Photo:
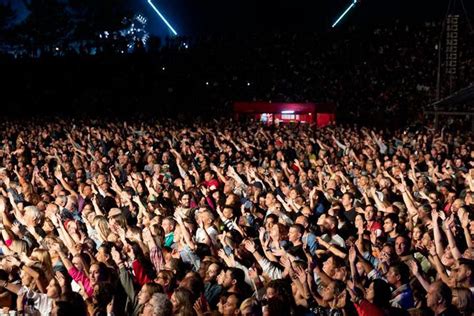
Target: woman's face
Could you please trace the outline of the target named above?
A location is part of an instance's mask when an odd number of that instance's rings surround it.
[[[279,240],[280,235],[279,233],[279,229],[278,225],[273,225],[271,228],[270,233],[270,237],[274,240]]]
[[[422,238],[422,234],[420,229],[417,227],[415,227],[413,231],[413,239],[414,241],[418,241]]]
[[[90,281],[91,285],[94,285],[98,283],[100,278],[100,272],[99,265],[95,264],[91,266],[89,272]]]
[[[43,230],[47,233],[54,231],[55,227],[54,226],[50,220],[45,220],[42,229],[43,227]]]
[[[266,291],[266,295],[267,299],[270,299],[276,296],[277,293],[276,293],[275,289],[271,287],[267,287]]]
[[[21,281],[23,285],[28,287],[32,282],[33,280],[33,278],[27,273],[22,269],[20,273],[20,275]]]
[[[444,266],[448,267],[453,265],[455,263],[455,259],[453,258],[452,253],[449,249],[451,248],[448,246],[442,256],[441,260]]]
[[[373,208],[372,207],[368,207],[370,208],[367,208],[365,212],[365,216],[366,220],[370,221],[373,220],[375,213]]]
[[[177,299],[176,298],[175,294],[173,293],[170,300],[173,306],[173,314],[176,314],[179,310],[180,309],[180,305]]]
[[[329,285],[324,288],[323,287],[322,295],[322,299],[326,302],[328,302],[334,299],[334,282],[331,282]]]
[[[67,229],[68,233],[72,235],[76,235],[77,233],[77,226],[75,222],[69,222],[67,226]]]
[[[364,227],[364,222],[362,216],[363,215],[357,215],[355,219],[355,226],[358,227]]]
[[[369,286],[366,292],[366,298],[369,302],[373,303],[374,295],[374,288],[373,281]]]
[[[49,283],[47,287],[47,293],[46,293],[49,298],[57,298],[59,295],[59,287],[55,279],[53,277]]]
[[[292,189],[291,188],[289,195],[289,197],[293,200],[297,197],[297,193],[296,190]]]
[[[428,248],[431,244],[431,238],[429,234],[430,233],[424,233],[422,239],[422,245]]]

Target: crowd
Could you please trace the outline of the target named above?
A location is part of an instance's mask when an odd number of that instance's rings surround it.
[[[472,135],[447,129],[438,131],[425,127],[414,130],[381,131],[373,129],[335,125],[322,128],[306,125],[263,126],[253,122],[233,122],[226,119],[190,124],[169,120],[149,121],[36,120],[3,122],[1,130],[0,211],[1,217],[0,306],[3,310],[34,315],[272,315],[471,315],[473,311],[474,269],[474,250],[472,238],[474,231],[474,151]]]

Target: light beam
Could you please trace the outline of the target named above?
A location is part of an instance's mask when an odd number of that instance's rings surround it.
[[[353,1],[349,6],[340,16],[333,24],[332,27],[333,29],[344,17],[355,5],[357,2],[357,0],[353,0]]]
[[[152,2],[151,0],[147,0],[148,3],[158,15],[166,25],[172,33],[176,36],[179,34],[175,31],[175,30],[170,24],[167,20],[157,8]]]

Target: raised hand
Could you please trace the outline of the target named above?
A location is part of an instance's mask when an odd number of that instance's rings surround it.
[[[64,288],[66,285],[66,280],[64,276],[61,272],[57,271],[55,274],[55,277],[59,284],[61,288]]]
[[[199,297],[196,301],[193,306],[193,308],[197,316],[202,316],[206,314],[210,309],[209,305],[207,301],[201,297]]]
[[[304,284],[307,282],[307,274],[305,270],[300,266],[296,266],[296,268],[294,270],[296,276],[301,283]]]
[[[122,261],[120,254],[115,247],[112,247],[111,252],[112,258],[117,265],[121,263]]]
[[[256,251],[255,242],[251,240],[248,239],[244,241],[244,246],[246,250],[252,253]]]
[[[61,170],[60,169],[56,169],[54,172],[54,176],[59,180],[62,180],[63,179],[63,175]]]
[[[419,275],[419,268],[417,262],[414,260],[409,260],[408,263],[408,265],[411,271],[414,276]]]

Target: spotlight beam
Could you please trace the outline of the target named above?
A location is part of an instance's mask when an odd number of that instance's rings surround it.
[[[353,1],[345,11],[341,14],[337,20],[333,23],[332,28],[334,28],[344,17],[355,5],[357,2],[357,0],[353,0]]]
[[[152,2],[151,0],[147,0],[148,3],[158,15],[161,19],[166,25],[172,33],[176,36],[179,34],[176,31],[170,24],[167,20],[157,8]]]

